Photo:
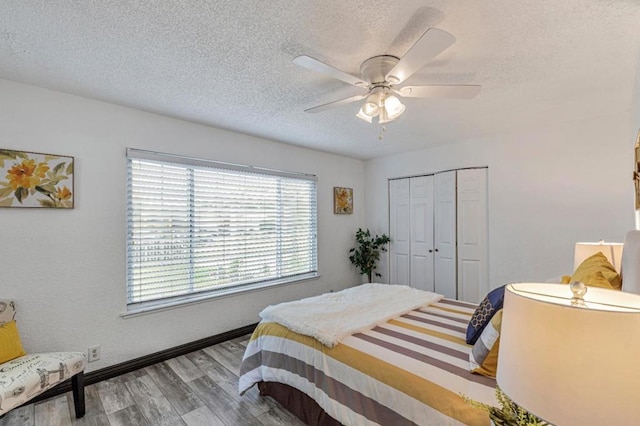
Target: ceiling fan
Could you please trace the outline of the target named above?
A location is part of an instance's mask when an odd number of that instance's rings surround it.
[[[361,79],[306,55],[296,57],[293,62],[297,65],[329,76],[360,88],[367,89],[364,93],[306,109],[305,112],[314,113],[324,111],[330,108],[366,99],[356,117],[371,123],[376,116],[379,123],[383,124],[394,120],[404,112],[405,107],[398,97],[471,99],[479,93],[481,85],[441,85],[399,86],[417,71],[424,67],[427,63],[454,43],[456,37],[445,31],[431,27],[424,33],[402,58],[389,55],[381,55],[370,58],[363,62],[360,68]]]

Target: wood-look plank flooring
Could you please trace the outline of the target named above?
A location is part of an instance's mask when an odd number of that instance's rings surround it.
[[[249,338],[249,335],[225,342],[108,380],[85,387],[86,415],[81,419],[75,419],[71,392],[10,411],[0,422],[0,426],[64,426],[71,425],[112,426],[163,425],[210,426],[234,426],[238,425],[263,426],[288,425],[299,426],[304,424],[270,398],[261,398],[255,386],[242,397],[238,393],[238,379],[240,363]]]

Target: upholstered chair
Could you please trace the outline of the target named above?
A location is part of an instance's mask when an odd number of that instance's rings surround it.
[[[625,236],[622,257],[621,278],[622,276],[622,291],[633,293],[640,294],[640,268],[637,263],[640,256],[640,230],[632,230],[627,232]]]
[[[49,352],[43,353],[24,354],[0,364],[0,416],[15,408],[24,404],[49,389],[71,378],[76,419],[85,415],[84,387],[84,371],[86,364],[85,355],[80,352]],[[20,352],[24,353],[14,324],[10,324],[16,319],[16,307],[14,301],[6,300],[0,300],[0,325],[4,331],[5,336],[13,330],[13,336],[9,336],[5,342],[1,342],[5,347],[0,350],[16,345]]]

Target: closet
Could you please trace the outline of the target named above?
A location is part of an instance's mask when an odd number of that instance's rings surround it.
[[[391,240],[389,248],[390,283],[408,285],[415,288],[437,292],[448,298],[478,303],[489,290],[487,253],[488,249],[487,168],[469,168],[407,178],[389,180],[389,232]]]

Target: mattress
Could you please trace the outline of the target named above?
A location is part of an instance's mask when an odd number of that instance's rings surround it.
[[[472,346],[465,344],[466,326],[477,305],[443,298],[441,301],[398,317],[368,331],[351,335],[331,349],[311,337],[295,333],[275,322],[261,322],[252,335],[241,364],[239,388],[241,394],[257,383],[272,382],[288,385],[309,396],[332,418],[345,425],[490,425],[490,420],[486,412],[471,405],[463,397],[496,406],[495,379],[469,373],[469,356]]]

